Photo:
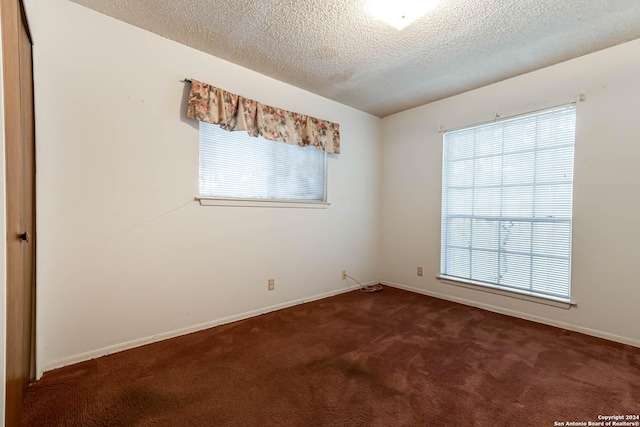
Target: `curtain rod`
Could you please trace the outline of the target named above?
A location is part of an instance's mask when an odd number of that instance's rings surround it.
[[[473,127],[487,125],[517,118],[524,116],[541,113],[554,110],[558,110],[572,106],[576,106],[578,102],[585,102],[587,97],[583,94],[579,94],[576,101],[571,102],[547,108],[532,111],[514,115],[510,116],[502,117],[497,113],[494,119],[490,121],[481,122],[475,124],[462,126],[457,128],[445,129],[443,125],[439,125],[437,129],[439,133],[444,133],[457,131],[462,130]]]

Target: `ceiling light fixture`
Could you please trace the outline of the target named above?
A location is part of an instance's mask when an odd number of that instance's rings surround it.
[[[368,0],[367,8],[369,13],[377,18],[399,30],[401,30],[435,8],[440,0]]]

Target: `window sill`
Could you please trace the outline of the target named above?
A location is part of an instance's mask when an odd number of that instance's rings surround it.
[[[575,302],[558,298],[550,297],[545,297],[523,290],[509,290],[495,286],[484,284],[475,283],[470,281],[463,281],[445,276],[435,276],[438,280],[445,284],[467,288],[514,298],[528,301],[569,310],[573,306],[577,305]]]
[[[327,202],[307,201],[268,200],[254,199],[232,199],[216,198],[196,197],[195,200],[199,201],[201,206],[215,206],[238,207],[250,207],[273,208],[291,208],[314,209],[326,209],[331,205]]]

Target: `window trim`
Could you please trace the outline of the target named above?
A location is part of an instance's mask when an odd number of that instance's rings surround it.
[[[435,278],[442,283],[448,285],[460,287],[513,298],[565,309],[569,309],[577,304],[573,299],[566,299],[550,296],[544,296],[540,294],[536,294],[525,290],[509,289],[494,285],[456,278],[444,275],[440,275]]]
[[[272,208],[290,208],[313,209],[327,209],[330,205],[330,203],[323,201],[302,201],[288,200],[266,199],[253,199],[231,198],[220,198],[196,196],[195,198],[201,206],[215,206],[238,207],[249,207]]]

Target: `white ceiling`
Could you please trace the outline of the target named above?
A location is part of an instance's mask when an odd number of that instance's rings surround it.
[[[442,0],[436,9],[400,32],[365,13],[367,0],[71,0],[118,19],[309,91],[381,117],[570,59],[640,37],[640,0]]]

